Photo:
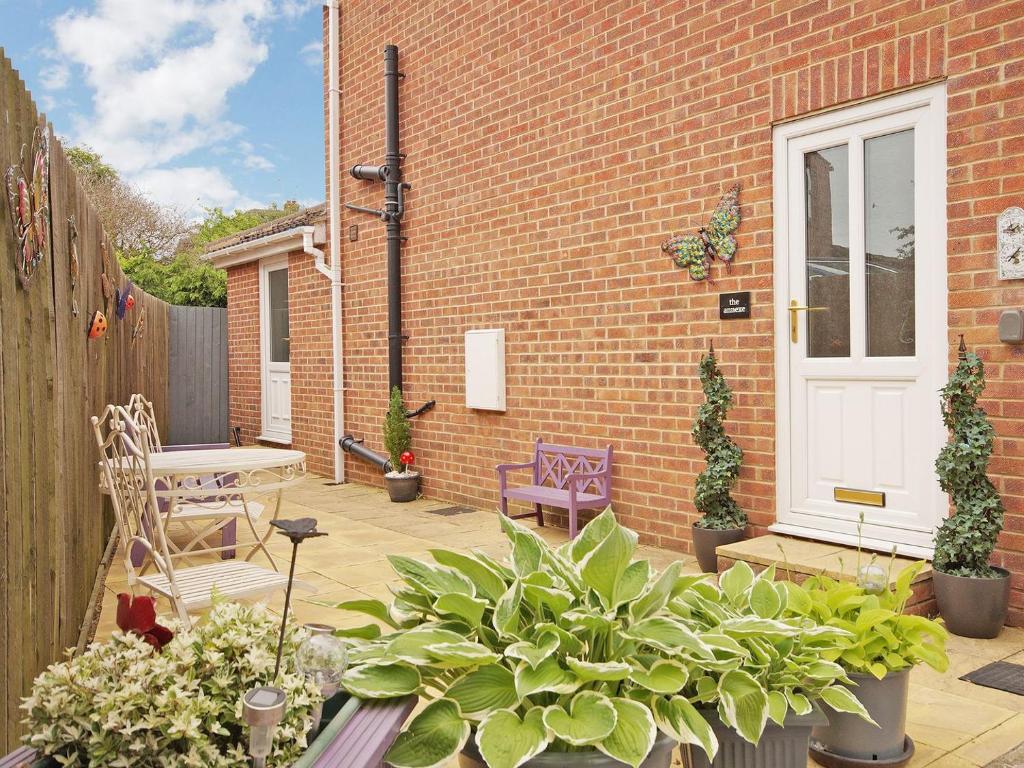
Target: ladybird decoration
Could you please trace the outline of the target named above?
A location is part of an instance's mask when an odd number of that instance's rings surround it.
[[[97,309],[91,318],[88,329],[88,339],[97,339],[103,337],[108,328],[108,322],[103,312]]]
[[[41,124],[34,129],[31,148],[31,160],[27,157],[29,153],[27,145],[22,146],[20,163],[10,166],[5,173],[10,215],[17,244],[16,251],[16,266],[19,283],[27,290],[29,282],[42,260],[49,246],[50,216],[49,180],[49,130]]]
[[[125,302],[126,308],[129,311],[133,309],[136,303],[135,297],[129,294],[127,297]]]
[[[696,281],[707,280],[712,283],[710,267],[715,259],[722,261],[729,271],[737,251],[737,242],[733,233],[737,230],[740,222],[740,211],[738,197],[741,185],[735,184],[720,200],[711,216],[707,227],[700,228],[697,234],[681,235],[674,235],[661,246],[662,250],[668,254],[677,266],[687,270],[691,278]]]
[[[134,306],[135,301],[131,293],[133,285],[129,280],[128,284],[124,291],[117,290],[115,294],[116,306],[116,315],[119,320],[123,320],[126,312]]]

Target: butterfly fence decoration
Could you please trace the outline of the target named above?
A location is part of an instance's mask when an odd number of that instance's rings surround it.
[[[17,273],[21,286],[26,289],[31,278],[42,261],[49,246],[50,232],[49,155],[49,131],[41,124],[34,129],[30,153],[28,145],[22,145],[20,162],[8,168],[5,175],[10,214],[17,243],[16,260]]]
[[[739,193],[741,185],[735,184],[721,199],[712,214],[707,227],[700,228],[697,234],[674,235],[660,246],[670,256],[676,265],[688,271],[691,278],[696,281],[707,280],[712,283],[710,268],[713,261],[717,259],[723,262],[729,270],[737,252],[737,244],[734,234],[740,223]]]

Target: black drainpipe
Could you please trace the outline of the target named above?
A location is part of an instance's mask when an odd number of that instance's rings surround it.
[[[384,208],[379,210],[346,203],[348,209],[377,216],[386,223],[387,243],[386,248],[388,287],[388,352],[389,394],[394,387],[403,388],[403,348],[401,290],[401,247],[404,239],[401,233],[401,221],[404,214],[404,191],[411,189],[411,185],[402,181],[399,130],[398,80],[405,75],[398,70],[398,46],[386,45],[384,50],[385,108],[385,164],[380,166],[361,164],[353,166],[350,171],[353,178],[384,183]],[[390,471],[390,461],[362,446],[362,442],[347,434],[340,442],[344,450],[380,467],[385,472]],[[407,412],[410,418],[418,416],[434,407],[436,400],[429,400],[417,409]]]

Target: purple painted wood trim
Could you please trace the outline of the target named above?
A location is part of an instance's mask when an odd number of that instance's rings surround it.
[[[22,747],[17,749],[5,756],[0,757],[0,768],[22,768],[30,766],[36,755],[35,751],[27,747]]]
[[[384,768],[383,756],[394,740],[417,702],[416,696],[401,699],[365,701],[347,723],[333,743],[327,747],[314,764],[315,768]]]

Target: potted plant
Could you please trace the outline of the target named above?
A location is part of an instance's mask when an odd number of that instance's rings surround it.
[[[409,502],[415,500],[419,495],[420,473],[409,468],[415,459],[410,450],[411,440],[411,425],[404,403],[401,390],[397,386],[392,388],[388,413],[385,418],[383,429],[384,444],[390,458],[390,471],[385,473],[385,485],[392,502]]]
[[[702,516],[692,527],[695,554],[703,572],[717,573],[718,568],[716,551],[718,546],[744,539],[747,515],[730,495],[737,479],[743,456],[741,448],[726,434],[723,423],[733,402],[733,394],[718,366],[712,347],[700,361],[700,379],[706,402],[700,405],[692,431],[693,439],[705,454],[707,466],[697,477],[695,489],[694,504]]]
[[[844,712],[830,716],[828,725],[816,727],[812,733],[811,754],[817,762],[829,768],[848,768],[859,765],[892,766],[904,765],[913,755],[915,745],[905,731],[910,672],[916,664],[924,663],[943,673],[949,664],[945,649],[947,634],[940,623],[921,616],[902,615],[912,592],[912,583],[925,564],[920,562],[903,569],[892,586],[885,570],[872,563],[858,573],[858,583],[838,581],[823,575],[809,577],[790,598],[788,608],[790,614],[811,617],[822,624],[847,630],[851,636],[840,643],[842,647],[825,652],[823,658],[840,664],[857,687],[855,693],[876,725]],[[882,580],[873,577],[874,571],[881,571]]]
[[[1010,589],[1010,573],[989,563],[1003,524],[1004,509],[1000,496],[987,475],[987,465],[993,449],[994,430],[978,400],[985,386],[983,361],[976,355],[967,352],[961,336],[959,361],[947,384],[941,391],[943,421],[950,433],[950,439],[935,461],[941,488],[950,495],[955,512],[941,524],[935,536],[933,583],[939,610],[950,632],[968,637],[995,638],[1001,630],[1008,610]]]
[[[720,702],[724,720],[752,737],[768,714],[768,693],[751,693],[749,669],[761,666],[748,658],[759,637],[813,636],[810,619],[770,620],[749,615],[750,600],[743,610],[726,607],[727,593],[702,582],[705,575],[682,575],[680,561],[657,573],[646,560],[632,560],[638,536],[618,524],[610,508],[591,521],[574,540],[555,549],[530,530],[503,516],[501,524],[511,546],[510,562],[502,563],[482,553],[464,554],[441,549],[432,550],[433,563],[393,555],[390,562],[403,581],[390,606],[372,599],[342,603],[337,607],[364,612],[380,622],[352,630],[351,665],[341,682],[354,696],[382,698],[416,693],[432,699],[395,742],[384,759],[397,768],[439,765],[458,754],[462,768],[502,768],[562,766],[667,768],[677,741],[694,746],[709,760],[718,752],[718,736],[696,704]],[[838,665],[824,663],[803,671],[816,675],[810,689],[854,709],[856,701],[845,688],[831,684],[844,678]],[[812,706],[795,674],[778,678],[789,683],[799,708]],[[829,639],[847,635],[841,630],[819,627],[813,641],[829,648]],[[716,631],[700,632],[709,622],[704,614],[715,616]],[[721,627],[721,615],[743,619]]]

